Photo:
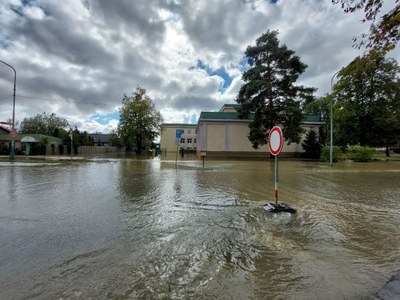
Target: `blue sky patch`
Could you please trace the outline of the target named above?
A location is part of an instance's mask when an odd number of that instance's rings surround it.
[[[222,67],[218,69],[212,69],[209,65],[205,64],[202,60],[199,59],[195,67],[190,68],[191,70],[196,69],[200,69],[206,71],[206,73],[210,76],[217,76],[221,77],[224,81],[224,83],[219,87],[218,91],[222,92],[227,89],[230,85],[232,81],[232,79],[226,71],[224,67]]]
[[[102,125],[104,125],[108,124],[111,120],[115,120],[119,121],[120,120],[120,116],[119,112],[112,112],[114,113],[106,114],[96,114],[91,116],[90,119],[93,120]]]
[[[191,117],[191,121],[190,119],[191,124],[197,124],[198,120],[196,113],[195,115],[194,113]]]

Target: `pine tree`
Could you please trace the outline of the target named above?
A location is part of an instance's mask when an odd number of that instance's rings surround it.
[[[304,140],[301,144],[304,150],[305,150],[304,157],[311,158],[320,158],[321,154],[321,145],[318,139],[318,136],[316,132],[312,129],[308,131]]]
[[[293,142],[299,142],[302,130],[300,126],[302,118],[301,107],[305,104],[313,100],[313,93],[316,89],[293,85],[307,67],[293,51],[288,49],[285,45],[280,45],[277,37],[278,31],[268,31],[258,38],[255,46],[249,46],[245,53],[251,68],[243,73],[242,77],[245,83],[241,87],[236,100],[241,106],[239,112],[241,118],[248,118],[250,113],[254,113],[254,120],[249,124],[250,132],[248,137],[255,149],[262,145],[267,143],[269,131],[272,127],[279,124],[283,126],[284,137],[288,143]]]

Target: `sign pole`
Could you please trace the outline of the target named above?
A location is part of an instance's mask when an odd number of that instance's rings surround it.
[[[278,192],[279,194],[278,187],[279,183],[278,172],[278,157],[282,149],[283,145],[283,135],[282,131],[279,126],[275,126],[269,131],[268,142],[268,146],[271,154],[275,156],[275,185],[274,189],[275,203],[268,203],[263,206],[266,211],[275,213],[279,212],[283,212],[296,213],[296,210],[292,208],[288,205],[284,203],[278,204]]]
[[[177,165],[178,153],[178,144],[177,142],[176,153],[176,158],[175,165]]]
[[[71,162],[73,158],[73,133],[72,128],[70,128],[70,132],[71,146]]]
[[[278,187],[279,183],[278,174],[278,155],[275,155],[275,203],[278,204]]]
[[[176,158],[175,165],[177,165],[178,153],[178,148],[180,144],[182,136],[183,130],[180,129],[176,129],[176,133],[175,142],[177,147],[176,152]]]

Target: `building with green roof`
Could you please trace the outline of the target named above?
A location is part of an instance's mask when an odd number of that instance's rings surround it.
[[[46,155],[51,155],[49,154],[55,155],[59,154],[59,145],[63,145],[63,140],[60,138],[46,135],[38,134],[18,134],[15,139],[15,148],[16,152],[23,152],[29,155],[32,144],[43,143],[46,147]],[[12,137],[8,134],[0,134],[0,148],[7,153],[7,149],[10,149]]]
[[[235,104],[224,104],[220,110],[216,112],[211,112],[205,111],[201,112],[197,124],[164,124],[163,126],[169,134],[161,134],[161,147],[169,151],[176,151],[175,136],[176,129],[185,128],[191,132],[190,141],[196,143],[186,144],[188,137],[182,137],[179,147],[185,149],[196,150],[197,154],[204,153],[208,156],[223,157],[264,157],[269,156],[269,149],[267,145],[263,145],[258,149],[254,149],[251,143],[248,139],[249,129],[248,125],[254,118],[254,114],[250,114],[247,119],[240,119],[238,111],[241,105]],[[312,129],[319,133],[319,128],[323,123],[318,115],[305,115],[301,126],[304,130],[303,139],[305,136],[306,132]],[[301,143],[291,143],[290,145],[285,142],[280,156],[299,156],[303,151]]]

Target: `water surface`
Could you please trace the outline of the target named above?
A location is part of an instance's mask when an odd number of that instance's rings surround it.
[[[279,161],[280,200],[289,203],[298,210],[298,214],[268,214],[261,205],[273,200],[274,178],[274,161],[207,161],[203,170],[201,161],[179,161],[176,165],[174,160],[100,159],[82,163],[38,164],[17,164],[3,163],[0,167],[0,299],[189,299],[369,299],[400,265],[400,162],[340,163],[330,169],[325,163]]]

